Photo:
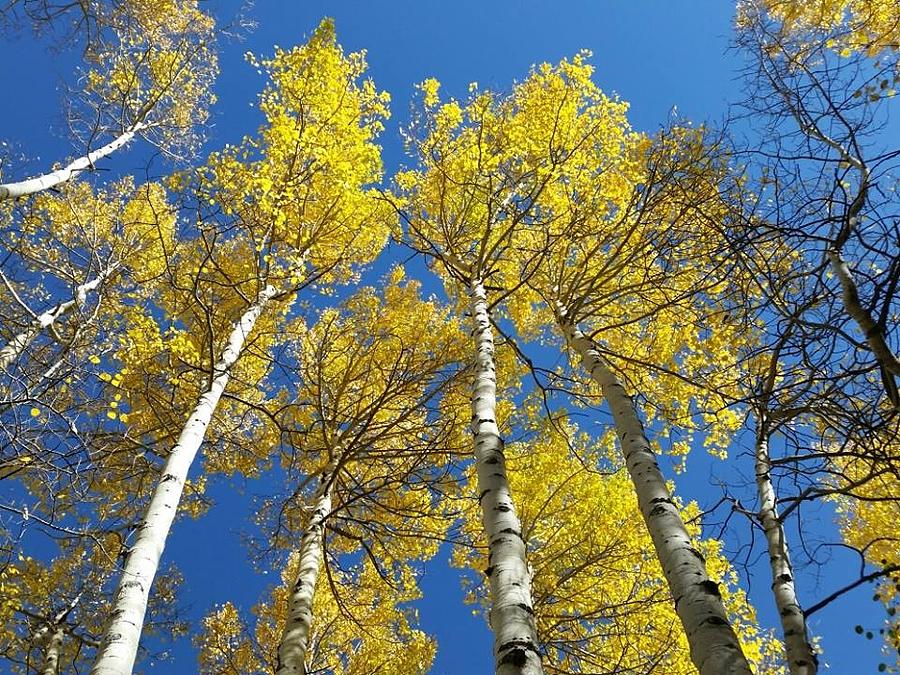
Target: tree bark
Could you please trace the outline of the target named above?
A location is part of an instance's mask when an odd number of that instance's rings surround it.
[[[845,309],[866,337],[866,342],[880,365],[888,372],[896,376],[900,376],[900,358],[894,354],[887,342],[882,328],[872,317],[869,311],[861,304],[857,285],[850,269],[846,262],[838,251],[831,249],[828,253],[829,260],[842,288],[842,298]]]
[[[575,325],[568,321],[564,308],[557,306],[558,324],[569,343],[581,357],[583,364],[601,390],[610,407],[628,472],[635,487],[640,509],[653,543],[690,647],[691,658],[701,675],[750,675],[751,670],[729,621],[717,584],[709,579],[702,556],[693,545],[689,533],[669,491],[631,399],[593,343]]]
[[[230,378],[231,369],[241,354],[246,338],[264,309],[275,293],[273,286],[266,286],[258,295],[255,303],[247,309],[234,326],[219,360],[215,365],[211,381],[193,409],[164,465],[161,476],[154,490],[144,518],[138,529],[135,544],[128,553],[127,560],[119,581],[109,621],[92,671],[93,675],[124,675],[131,673],[134,664],[151,586],[181,497],[189,469],[202,443],[213,414]]]
[[[138,132],[147,125],[138,123],[133,125],[109,143],[85,155],[74,160],[67,165],[57,170],[38,176],[26,179],[22,181],[0,184],[0,201],[13,199],[34,194],[60,185],[76,177],[85,170],[92,169],[97,161],[106,157],[130,142]]]
[[[60,655],[65,635],[65,631],[63,625],[58,625],[54,629],[50,636],[43,654],[43,659],[40,670],[41,675],[59,675],[60,671]]]
[[[37,316],[26,329],[12,338],[0,350],[0,371],[7,370],[15,361],[19,359],[31,343],[46,329],[54,324],[56,320],[70,312],[74,308],[85,303],[87,294],[96,289],[117,269],[118,265],[113,265],[89,281],[76,287],[73,298],[61,303]]]
[[[489,553],[487,574],[489,578],[491,595],[490,625],[494,633],[495,672],[499,675],[537,675],[543,673],[531,594],[531,575],[526,562],[526,547],[507,481],[502,440],[496,420],[496,375],[493,334],[484,287],[480,280],[474,280],[470,289],[470,303],[473,325],[473,336],[476,353],[473,391],[471,403],[477,479],[484,531],[487,537]]]
[[[764,531],[768,547],[773,582],[772,589],[783,630],[786,657],[791,675],[813,675],[817,673],[818,660],[810,642],[804,613],[796,596],[793,573],[783,527],[777,511],[775,490],[771,480],[771,466],[768,445],[768,434],[762,421],[757,433],[755,453],[755,471],[760,506],[759,519]]]
[[[330,471],[321,477],[321,482],[314,498],[314,509],[300,543],[298,576],[289,596],[289,610],[285,626],[278,649],[278,657],[276,675],[288,675],[293,674],[306,675],[306,658],[312,621],[312,608],[315,589],[320,570],[323,563],[324,523],[332,508],[332,475]]]

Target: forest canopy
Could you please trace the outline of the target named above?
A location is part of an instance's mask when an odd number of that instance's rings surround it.
[[[697,114],[652,115],[605,84],[610,68],[582,44],[546,60],[537,45],[529,67],[504,80],[492,68],[462,91],[442,83],[425,56],[416,67],[427,75],[401,83],[377,53],[379,26],[355,26],[345,49],[342,24],[320,12],[285,45],[265,42],[272,9],[184,0],[9,0],[0,6],[3,39],[66,69],[53,104],[6,88],[26,112],[54,104],[53,145],[4,125],[0,167],[0,671],[14,673],[404,674],[482,671],[510,675],[614,673],[811,675],[856,664],[857,672],[900,672],[900,213],[896,90],[900,87],[900,6],[887,0],[740,0],[728,12],[727,115],[704,98]],[[236,109],[235,92],[250,92],[250,112]],[[465,70],[464,40],[448,54]],[[513,22],[538,10],[525,3]]]

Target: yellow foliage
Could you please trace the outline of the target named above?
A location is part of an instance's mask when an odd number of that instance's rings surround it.
[[[23,222],[24,236],[20,241],[24,254],[40,262],[50,263],[57,274],[60,268],[65,269],[80,284],[108,268],[124,268],[138,281],[155,278],[165,269],[166,257],[173,250],[176,220],[174,209],[168,202],[164,188],[156,182],[137,186],[132,178],[125,178],[96,190],[84,182],[67,183],[58,193],[43,192],[36,196]],[[74,266],[86,259],[99,268],[85,270]]]
[[[642,140],[629,130],[624,115],[628,105],[603,95],[591,81],[592,68],[587,62],[589,53],[583,52],[556,65],[541,64],[506,97],[473,88],[465,105],[453,100],[440,103],[437,80],[429,79],[420,85],[424,104],[407,136],[419,162],[419,168],[399,174],[396,179],[400,201],[409,210],[411,244],[442,261],[441,271],[454,267],[456,277],[490,279],[491,286],[513,287],[523,278],[514,254],[527,255],[533,265],[544,247],[557,232],[558,222],[544,213],[544,201],[568,200],[571,192],[581,191],[615,205],[629,195],[622,192],[623,172],[628,173],[632,148]],[[516,299],[516,307],[526,311],[529,299]]]
[[[0,569],[0,645],[13,673],[34,672],[33,668],[24,668],[25,663],[40,663],[47,639],[47,630],[52,631],[60,615],[67,630],[60,649],[60,672],[71,672],[89,669],[94,653],[93,636],[101,634],[105,620],[109,599],[107,582],[115,574],[121,541],[116,534],[109,532],[96,535],[92,542],[75,538],[58,541],[54,559],[47,562],[20,553],[14,563],[5,563]],[[182,581],[176,570],[170,569],[159,575],[150,604],[150,619],[145,632],[156,640],[177,638],[185,633],[185,626],[175,615],[176,590]]]
[[[364,52],[345,55],[336,41],[333,24],[326,19],[304,45],[288,50],[277,49],[273,58],[261,60],[249,55],[250,61],[268,75],[270,83],[260,96],[260,108],[267,119],[257,138],[246,138],[241,145],[212,155],[199,176],[201,195],[236,221],[263,254],[265,273],[277,285],[297,284],[316,274],[323,285],[352,280],[358,267],[371,261],[381,251],[395,216],[391,207],[375,190],[366,187],[382,178],[380,148],[375,141],[388,115],[388,94],[378,91],[371,79],[364,79],[366,65]]]
[[[839,455],[835,460],[837,467],[835,486],[840,492],[834,496],[838,524],[845,542],[863,553],[865,561],[876,570],[892,570],[900,564],[900,485],[890,456],[896,454],[890,450],[896,446],[896,441],[888,440],[876,453],[886,455],[886,460],[879,460],[873,451],[865,451],[869,456]],[[895,665],[900,667],[900,618],[896,617],[900,604],[900,589],[897,572],[881,578],[874,598],[884,604],[887,611],[884,621],[884,652],[895,659]]]
[[[368,562],[350,571],[330,571],[331,584],[325,578],[317,585],[313,603],[313,624],[306,670],[327,675],[364,675],[374,671],[387,674],[422,675],[428,672],[435,654],[435,642],[413,626],[415,612],[403,606],[419,597],[414,576],[408,568],[401,570],[393,580],[394,587],[389,587]],[[273,589],[269,599],[253,608],[258,620],[252,636],[231,604],[227,603],[204,619],[204,632],[195,640],[200,648],[199,672],[211,675],[253,675],[274,672],[277,651],[287,610],[287,588],[292,584],[298,562],[296,556],[292,556],[282,575],[283,584]],[[333,593],[334,587],[342,590],[340,600]]]
[[[858,51],[874,57],[884,50],[897,51],[900,47],[900,8],[894,0],[817,0],[813,2],[804,0],[755,0],[739,3],[739,11],[744,14],[760,6],[768,11],[772,17],[781,22],[785,33],[799,33],[805,31],[823,31],[833,35],[828,41],[828,46],[836,50],[844,58]]]
[[[209,106],[215,101],[211,88],[218,71],[215,43],[215,24],[211,17],[202,11],[197,0],[130,0],[121,4],[122,11],[118,17],[105,17],[113,29],[88,53],[93,64],[86,77],[86,91],[93,96],[102,116],[127,128],[137,124],[144,125],[140,132],[168,151],[192,153],[198,141],[193,130],[207,120]]]
[[[437,542],[448,525],[445,514],[435,507],[428,481],[440,481],[457,427],[438,417],[441,388],[462,362],[466,341],[456,322],[432,299],[421,299],[418,282],[404,280],[402,267],[391,270],[383,290],[361,288],[339,308],[324,310],[313,327],[292,330],[296,363],[295,383],[282,398],[295,402],[280,409],[280,426],[293,431],[286,433],[282,465],[291,475],[318,476],[336,466],[332,489],[334,533],[329,535],[329,548],[342,552],[356,552],[364,541],[383,561],[427,559],[436,553]],[[279,538],[278,546],[289,548],[296,546],[309,515],[301,500],[292,499],[271,504],[287,539]]]

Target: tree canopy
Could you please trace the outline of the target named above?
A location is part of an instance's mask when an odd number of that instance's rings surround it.
[[[71,156],[48,165],[30,150],[0,155],[0,659],[9,673],[136,672],[400,674],[433,672],[447,650],[504,675],[610,673],[815,675],[858,634],[869,639],[877,672],[900,672],[900,458],[900,203],[897,196],[896,90],[900,75],[900,8],[882,0],[741,0],[734,6],[730,48],[740,56],[743,96],[730,101],[729,117],[668,115],[644,129],[633,123],[636,109],[602,82],[589,49],[534,65],[514,78],[453,92],[432,75],[405,84],[410,100],[383,89],[384,66],[375,53],[345,50],[329,17],[290,47],[253,43],[243,60],[258,76],[251,123],[239,130],[228,124],[237,111],[217,108],[220,87],[235,87],[233,44],[257,31],[250,6],[233,15],[194,0],[88,0],[76,3],[12,0],[2,5],[4,38],[44,40],[73,70],[60,105]],[[470,639],[451,598],[455,592],[491,639]],[[202,532],[208,559],[188,555],[184,531]],[[845,611],[868,588],[865,617]],[[456,643],[436,634],[456,620]]]

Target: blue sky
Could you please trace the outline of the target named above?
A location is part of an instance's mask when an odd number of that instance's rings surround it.
[[[211,150],[253,132],[260,119],[252,106],[263,81],[242,57],[247,49],[265,55],[276,45],[286,47],[302,42],[324,16],[334,16],[339,39],[347,51],[367,49],[371,77],[392,95],[393,118],[382,139],[388,175],[404,161],[397,129],[406,118],[414,84],[430,76],[441,80],[445,94],[463,98],[470,82],[477,81],[481,88],[507,89],[513,80],[523,78],[532,64],[558,60],[585,48],[592,50],[597,84],[631,103],[630,121],[638,129],[651,131],[661,126],[675,107],[680,115],[696,120],[720,120],[743,94],[739,79],[740,56],[728,48],[733,8],[732,2],[589,0],[558,2],[535,0],[385,1],[277,2],[261,0],[247,14],[259,24],[243,43],[224,44],[221,60],[222,74],[216,88],[219,101],[212,118],[208,146]],[[242,494],[219,482],[210,490],[218,505],[202,521],[177,523],[164,558],[178,563],[186,579],[182,597],[193,617],[203,616],[214,603],[230,599],[248,608],[278,575],[253,575],[238,532],[252,510],[250,496],[266,487],[248,484]],[[72,151],[62,123],[59,82],[73,83],[74,54],[51,54],[27,36],[0,44],[0,89],[5,100],[0,106],[0,138],[29,159],[13,168],[16,177],[44,168]],[[422,626],[440,640],[433,674],[490,673],[490,636],[483,620],[464,605],[457,573],[447,568],[445,551],[429,568],[422,585],[427,598],[419,604]],[[871,587],[866,587],[815,617],[811,627],[821,635],[832,673],[876,672],[879,640],[865,641],[852,633],[855,623],[881,624],[882,608],[871,601]],[[705,457],[701,450],[690,457],[688,476],[678,479],[680,493],[709,505],[718,498],[717,480],[734,480],[733,468]],[[853,558],[837,558],[827,570],[798,570],[802,599],[814,601],[855,575]],[[765,625],[778,625],[768,591],[767,567],[759,565],[758,547],[751,563],[751,593]],[[192,646],[185,640],[174,648],[177,661],[146,668],[149,673],[194,673]],[[146,155],[136,148],[107,165],[114,172],[144,169]],[[811,538],[830,532],[827,511],[811,518]],[[237,3],[210,2],[225,17],[237,10]],[[751,473],[744,457],[744,473]]]

